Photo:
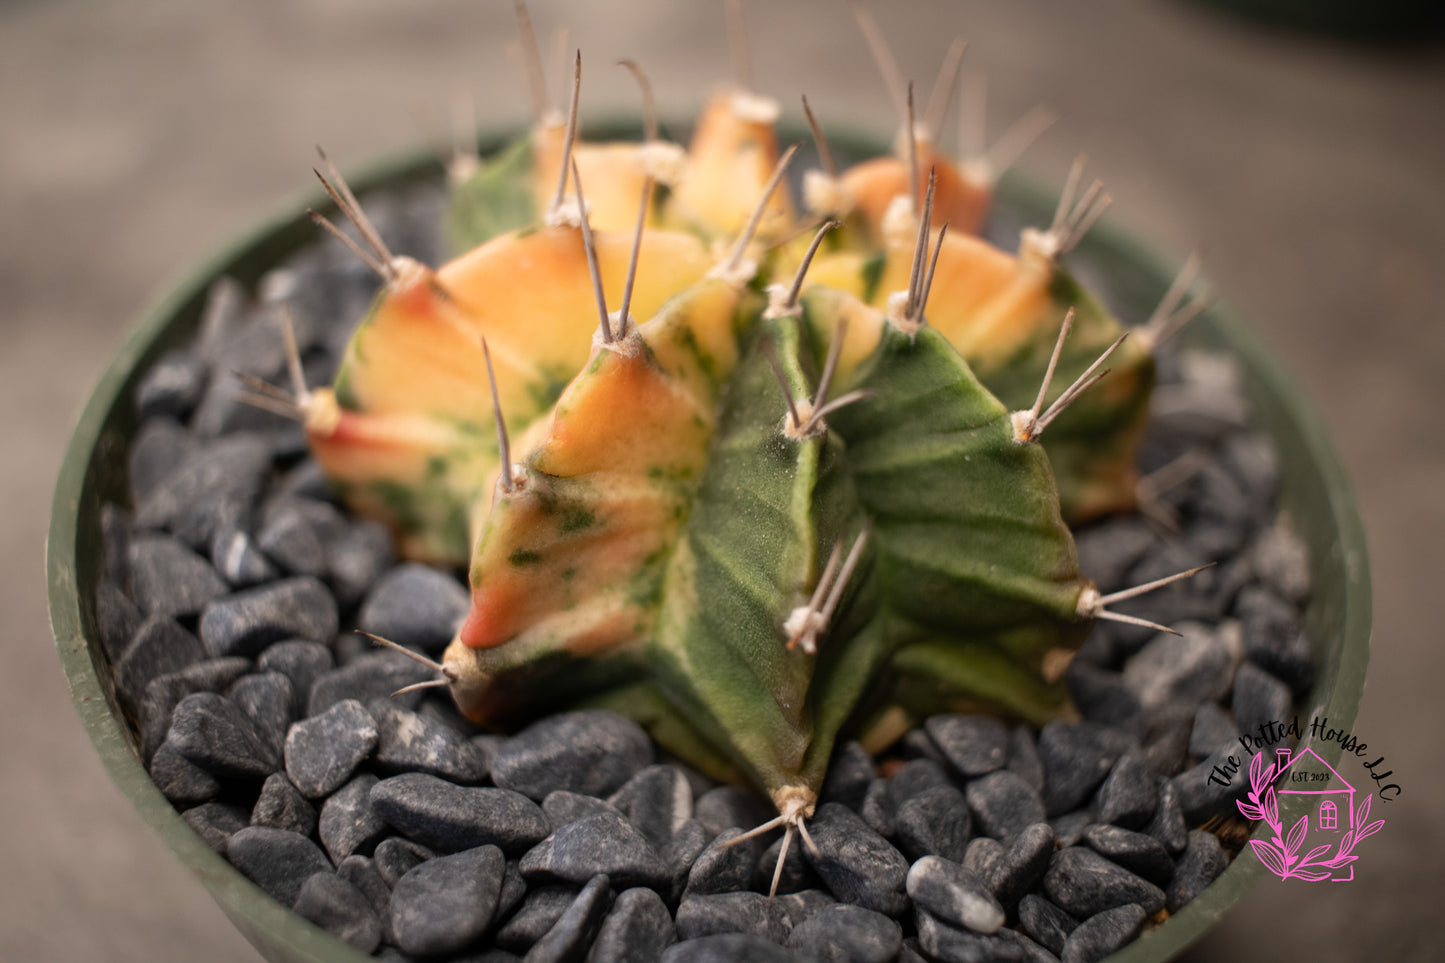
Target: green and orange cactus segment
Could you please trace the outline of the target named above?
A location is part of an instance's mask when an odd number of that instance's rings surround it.
[[[668,559],[691,510],[712,439],[719,397],[736,361],[740,301],[753,296],[721,279],[706,279],[670,301],[658,315],[611,344],[596,344],[590,361],[558,401],[536,448],[526,457],[512,490],[500,487],[475,547],[471,569],[473,606],[458,635],[491,675],[493,662],[566,653],[583,657],[643,637],[653,618]]]
[[[467,252],[499,235],[528,227],[540,220],[533,176],[534,158],[532,135],[514,140],[490,159],[479,164],[471,174],[453,185],[443,224],[446,248],[455,255]]]
[[[668,211],[668,223],[690,227],[710,237],[732,237],[739,234],[755,212],[757,201],[774,170],[780,154],[774,126],[778,115],[777,103],[769,99],[737,89],[715,94],[703,110],[691,140],[681,176],[671,195]],[[785,188],[772,193],[767,200],[758,233],[761,238],[773,237],[792,226],[795,211]]]
[[[798,631],[793,614],[808,605],[827,567],[820,562],[836,544],[852,542],[862,526],[836,437],[823,430],[805,434],[791,418],[788,401],[769,357],[770,352],[794,398],[810,393],[809,365],[796,322],[787,317],[762,320],[758,339],[736,371],[719,422],[717,435],[692,514],[667,568],[660,613],[647,656],[661,687],[714,742],[725,749],[771,797],[787,787],[800,786],[815,794],[819,784],[805,781],[804,768],[809,748],[818,735],[813,717],[815,655],[808,645],[789,645]]]
[[[1072,244],[1094,214],[1093,201],[1086,196],[1075,219],[1063,219],[1047,232],[1026,230],[1019,255],[1008,254],[981,239],[949,231],[938,244],[937,262],[926,320],[961,353],[983,384],[1010,408],[1029,408],[1047,369],[1059,322],[1072,307],[1078,319],[1057,366],[1067,384],[1126,329],[1056,261],[1060,252]],[[1066,518],[1073,522],[1132,507],[1135,501],[1134,456],[1143,432],[1154,378],[1152,357],[1143,343],[1126,341],[1111,359],[1111,376],[1061,416],[1046,440]],[[876,309],[888,309],[890,299],[908,286],[915,258],[913,241],[900,231],[885,246],[880,266],[847,251],[820,256],[809,277],[843,290],[832,298],[868,298]],[[840,370],[846,373],[862,359],[881,331],[882,319],[864,314],[849,328],[851,343],[841,358]]]
[[[562,226],[502,236],[433,272],[417,264],[390,281],[352,337],[333,388],[338,430],[310,434],[324,468],[357,510],[386,521],[402,535],[405,550],[415,546],[433,560],[464,564],[471,544],[466,527],[454,526],[489,489],[498,467],[492,398],[484,371],[481,337],[487,337],[495,358],[499,404],[514,430],[524,429],[547,413],[565,385],[587,362],[588,343],[598,315],[579,229]],[[639,273],[632,292],[633,312],[643,316],[654,313],[679,285],[699,280],[711,263],[701,243],[689,234],[658,230],[645,234],[639,252]],[[595,238],[604,290],[614,305],[620,303],[632,247],[631,235],[610,233]]]

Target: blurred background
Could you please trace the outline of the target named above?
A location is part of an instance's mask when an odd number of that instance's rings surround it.
[[[1025,172],[1055,186],[1081,148],[1117,200],[1109,216],[1176,263],[1198,247],[1214,288],[1257,325],[1328,424],[1356,488],[1372,551],[1376,616],[1372,664],[1357,731],[1392,767],[1403,796],[1376,811],[1387,818],[1346,887],[1265,881],[1188,959],[1263,959],[1289,950],[1320,960],[1423,959],[1438,954],[1445,776],[1437,721],[1445,670],[1436,581],[1445,571],[1445,184],[1445,46],[1425,33],[1432,4],[1398,3],[1398,14],[1418,18],[1389,43],[1269,26],[1198,3],[1097,0],[1091,4],[909,1],[873,6],[899,60],[925,91],[954,34],[968,36],[967,69],[987,72],[992,135],[1037,102],[1049,102],[1063,118],[1024,159]],[[256,956],[109,783],[72,710],[46,625],[42,556],[51,489],[73,420],[131,321],[172,282],[210,252],[310,186],[316,142],[345,168],[438,136],[455,95],[469,92],[484,126],[526,122],[526,92],[504,50],[516,32],[507,0],[254,0],[248,3],[0,1],[0,407],[7,414],[0,470],[0,634],[4,660],[0,675],[0,959],[255,961]],[[583,118],[636,112],[635,85],[614,61],[633,57],[651,73],[664,117],[686,117],[730,70],[722,3],[634,0],[626,4],[532,1],[532,13],[543,36],[565,24],[586,58]],[[841,0],[752,3],[748,18],[756,85],[794,117],[803,92],[825,122],[889,134],[898,123],[857,29]],[[1328,16],[1329,4],[1301,3],[1296,7]],[[1390,5],[1350,3],[1356,14]]]

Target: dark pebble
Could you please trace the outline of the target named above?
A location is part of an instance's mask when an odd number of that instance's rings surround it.
[[[924,728],[952,767],[964,777],[970,779],[1002,769],[1008,761],[1008,731],[1002,722],[992,717],[971,715],[936,715],[926,721]]]
[[[736,963],[742,959],[750,963],[799,963],[801,958],[766,937],[747,933],[730,932],[712,935],[673,944],[661,956],[662,963]]]
[[[558,789],[605,797],[623,786],[629,778],[653,761],[653,746],[645,731],[634,722],[611,712],[594,710],[556,714],[533,724],[500,745],[492,763],[492,777],[497,786],[516,790],[538,801]]]
[[[925,856],[914,863],[907,874],[907,893],[916,905],[948,924],[985,934],[995,933],[1005,922],[1005,911],[985,883],[958,863],[935,856]]]
[[[177,751],[198,766],[221,778],[263,779],[280,768],[280,757],[258,735],[242,711],[231,701],[215,693],[201,692],[184,697],[175,707],[167,740]]]
[[[928,958],[946,963],[1026,963],[1031,958],[1023,945],[1011,938],[1012,931],[1004,929],[993,935],[978,934],[948,925],[920,909],[915,914],[919,947]]]
[[[1161,633],[1127,661],[1123,673],[1125,681],[1138,697],[1144,710],[1154,718],[1168,718],[1176,714],[1191,718],[1198,704],[1207,699],[1218,700],[1229,691],[1237,661],[1222,627],[1218,630],[1196,623],[1177,623],[1174,627],[1183,635],[1177,636]]]
[[[734,827],[730,827],[717,836],[694,861],[690,868],[685,895],[710,895],[749,889],[753,882],[755,870],[763,849],[757,837],[729,846],[731,841],[742,835],[742,831]]]
[[[1175,866],[1162,842],[1151,836],[1110,825],[1093,825],[1081,837],[1084,844],[1113,862],[1162,888],[1167,886],[1174,873]]]
[[[388,825],[370,806],[370,792],[378,782],[377,777],[369,773],[362,773],[343,786],[325,800],[321,807],[318,825],[319,838],[334,863],[339,863],[352,854],[370,855],[376,846],[388,833]]]
[[[693,819],[684,822],[674,834],[665,849],[659,854],[671,870],[671,883],[667,896],[668,904],[675,904],[682,896],[686,888],[692,866],[706,849],[713,837],[701,823]]]
[[[221,784],[213,775],[188,760],[168,743],[163,743],[157,750],[151,760],[149,770],[152,780],[171,803],[178,807],[192,806],[214,799],[220,792]]]
[[[145,619],[145,615],[125,593],[107,578],[97,584],[95,599],[95,609],[97,629],[102,647],[111,665],[118,664]]]
[[[1010,735],[1008,770],[1016,775],[1037,792],[1042,793],[1044,786],[1044,771],[1042,762],[1039,756],[1033,731],[1029,726],[1020,724],[1014,727]]]
[[[1165,897],[1161,889],[1091,850],[1076,846],[1057,851],[1044,877],[1044,892],[1050,900],[1075,917],[1085,919],[1105,910],[1131,903],[1140,903],[1150,915],[1165,907]]]
[[[818,911],[793,928],[786,945],[804,957],[823,963],[888,963],[896,959],[902,945],[902,930],[898,922],[880,913],[856,906],[835,905]]]
[[[329,568],[328,545],[346,531],[348,521],[335,507],[323,501],[295,496],[283,496],[268,502],[256,533],[256,542],[262,552],[286,571],[295,575],[325,576]]]
[[[755,865],[755,878],[758,888],[772,892],[772,880],[777,877],[777,894],[788,894],[815,888],[823,885],[802,851],[804,846],[794,833],[794,838],[788,841],[786,856],[783,852],[784,837],[777,838],[760,855]],[[782,867],[779,871],[779,858],[782,857]]]
[[[1038,749],[1045,773],[1043,801],[1048,816],[1056,816],[1076,808],[1093,794],[1127,746],[1127,739],[1115,730],[1092,723],[1055,721],[1043,726],[1038,741]]]
[[[381,841],[376,847],[371,858],[378,874],[388,887],[393,886],[403,876],[417,865],[435,856],[435,853],[426,847],[401,837],[394,836]]]
[[[273,773],[266,780],[251,811],[250,824],[292,831],[309,837],[316,832],[318,817],[315,807],[302,796],[283,773]]]
[[[240,658],[202,660],[182,670],[156,678],[146,686],[138,710],[141,726],[142,754],[149,759],[165,739],[169,729],[174,708],[185,696],[202,691],[220,692],[251,669],[251,662]]]
[[[372,762],[379,772],[390,775],[415,772],[437,776],[461,784],[478,784],[487,778],[487,758],[464,735],[440,723],[428,719],[386,698],[377,697],[368,701],[366,707],[376,722],[378,738]]]
[[[608,812],[622,815],[611,803],[606,800],[565,790],[557,790],[548,794],[542,801],[541,806],[550,823],[555,828],[603,812]]]
[[[640,770],[609,798],[609,802],[638,828],[659,853],[665,850],[676,832],[692,817],[693,801],[690,783],[679,768],[666,764],[656,764]]]
[[[1142,749],[1147,765],[1157,773],[1172,773],[1183,769],[1187,760],[1189,739],[1192,726],[1190,721],[1182,720],[1154,728]]]
[[[430,775],[414,773],[388,778],[378,783],[372,791],[372,805],[375,812],[403,834],[424,845],[443,852],[452,852],[492,844],[511,856],[525,852],[549,834],[550,825],[539,806],[521,794],[506,789],[461,787]]]
[[[861,805],[868,786],[876,774],[873,760],[861,744],[856,741],[848,741],[840,744],[833,752],[819,795],[821,802],[838,802],[857,811]]]
[[[965,793],[977,829],[987,835],[1009,843],[1026,827],[1044,821],[1045,812],[1043,801],[1035,790],[1014,774],[1005,770],[969,781]]]
[[[208,545],[214,527],[225,512],[221,506],[250,503],[261,490],[272,462],[272,446],[269,438],[260,433],[242,432],[199,445],[188,459],[179,463],[151,488],[145,498],[137,503],[136,525],[141,528],[168,529],[178,534],[183,531],[192,536],[191,544]]]
[[[642,885],[665,891],[671,888],[672,876],[671,869],[640,832],[621,816],[603,813],[562,826],[527,852],[518,866],[528,881],[552,879],[582,884],[597,874],[606,874],[621,888]]]
[[[1159,778],[1148,765],[1141,751],[1131,750],[1120,757],[1096,793],[1097,818],[1100,822],[1109,823],[1131,829],[1138,829],[1147,825],[1153,817],[1157,804]]]
[[[218,802],[208,802],[185,811],[182,815],[183,820],[217,853],[226,854],[229,838],[247,827],[247,819],[244,811],[235,806]]]
[[[305,717],[311,688],[317,678],[334,667],[334,659],[329,648],[321,643],[300,639],[293,639],[270,644],[256,661],[257,670],[280,672],[291,681],[293,696],[293,713],[296,718]]]
[[[608,876],[600,875],[590,880],[566,909],[556,923],[528,952],[524,958],[529,963],[563,963],[582,960],[600,929],[612,903],[612,893]]]
[[[1090,806],[1050,819],[1050,825],[1054,832],[1056,842],[1061,848],[1078,844],[1087,828],[1096,822],[1093,808]]]
[[[517,909],[497,931],[492,941],[500,948],[524,954],[553,927],[579,894],[579,886],[566,884],[535,887],[528,891]]]
[[[1172,913],[1177,912],[1200,894],[1224,871],[1228,864],[1228,858],[1216,836],[1202,830],[1189,831],[1187,845],[1176,867],[1166,893],[1168,910]]]
[[[517,860],[508,860],[504,872],[496,910],[493,916],[493,923],[507,919],[520,906],[528,891],[527,883],[521,875]]]
[[[755,791],[741,787],[724,785],[708,791],[697,798],[694,807],[694,816],[714,836],[731,827],[746,831],[771,819],[776,813],[767,801]]]
[[[961,863],[970,837],[971,823],[968,806],[963,792],[952,786],[940,786],[921,793],[903,802],[898,808],[895,820],[895,841],[900,851],[910,860],[917,860],[926,855],[934,854]]]
[[[274,582],[264,586],[245,590],[212,602],[202,614],[200,626],[202,640],[213,655],[234,655],[255,656],[270,643],[284,639],[297,638],[326,643],[336,634],[339,622],[335,600],[320,581],[311,577],[299,577]]]
[[[366,897],[356,886],[334,873],[317,873],[307,878],[303,884],[293,908],[297,913],[363,953],[371,954],[381,942],[381,924],[376,912]]]
[[[1198,825],[1214,815],[1225,813],[1233,814],[1236,810],[1234,805],[1250,788],[1245,764],[1240,762],[1242,750],[1237,746],[1224,746],[1191,769],[1173,776],[1170,781],[1186,821]],[[1240,768],[1226,784],[1219,780],[1210,781],[1217,768],[1225,771],[1232,757]]]
[[[280,759],[293,715],[293,693],[290,681],[286,676],[275,672],[260,672],[238,679],[226,693],[228,699],[243,711],[256,733]]]
[[[381,876],[375,866],[372,858],[360,855],[353,855],[345,859],[337,866],[336,873],[363,894],[380,921],[389,927],[389,907],[391,887]]]
[[[1161,842],[1171,854],[1176,856],[1183,851],[1187,843],[1187,828],[1175,785],[1172,781],[1166,780],[1160,786],[1158,803],[1154,817],[1144,831]]]
[[[1018,906],[1018,917],[1025,933],[1056,956],[1062,952],[1068,937],[1078,925],[1078,921],[1063,910],[1039,895],[1030,894],[1023,897]]]
[[[466,588],[449,574],[415,562],[405,562],[388,571],[364,598],[359,615],[359,627],[363,630],[421,651],[435,653],[444,649],[454,636],[460,623],[470,608],[471,598]]]
[[[141,699],[150,683],[164,676],[178,672],[204,659],[207,653],[200,641],[172,618],[164,615],[156,615],[148,618],[140,625],[115,670],[116,687],[122,698],[131,703]]]
[[[1254,664],[1246,662],[1236,672],[1231,703],[1233,716],[1243,734],[1258,735],[1271,723],[1288,723],[1292,706],[1292,697],[1288,686]]]
[[[273,580],[279,575],[277,569],[257,545],[248,532],[237,528],[216,529],[210,543],[210,560],[217,572],[234,588],[247,588]]]
[[[778,905],[764,895],[756,892],[733,892],[717,894],[688,896],[679,905],[676,915],[676,926],[679,937],[685,941],[722,933],[746,933],[763,937],[775,944],[782,944],[788,938],[788,927]]]
[[[634,887],[618,894],[598,933],[588,957],[588,963],[659,963],[666,949],[676,941],[677,937],[673,919],[661,897],[653,890],[643,887]]]
[[[1061,963],[1097,963],[1135,938],[1148,914],[1138,904],[1128,904],[1099,913],[1080,924],[1068,938],[1060,955]]]
[[[1064,676],[1069,692],[1081,714],[1088,721],[1113,726],[1132,727],[1138,724],[1143,710],[1139,698],[1126,683],[1122,674],[1076,658],[1070,664]]]
[[[839,904],[832,894],[823,889],[812,889],[789,894],[782,894],[773,899],[779,905],[781,913],[790,928],[796,926],[823,909]]]
[[[1265,587],[1247,586],[1241,590],[1235,604],[1235,613],[1240,620],[1245,655],[1252,662],[1283,681],[1296,693],[1307,692],[1314,680],[1314,662],[1309,641],[1301,629],[1297,608]]]
[[[326,563],[330,583],[342,609],[349,609],[361,601],[367,591],[394,562],[394,553],[391,533],[382,523],[363,520],[348,525],[344,531],[326,544]]]
[[[819,851],[816,855],[809,853],[814,869],[840,901],[855,904],[896,917],[901,915],[907,907],[905,883],[909,865],[901,853],[873,830],[856,814],[845,806],[830,803],[819,806],[808,828]]]
[[[1239,731],[1228,711],[1211,700],[1201,703],[1193,719],[1188,748],[1189,755],[1201,757],[1210,755],[1224,747],[1238,744]]]
[[[337,703],[350,698],[365,704],[376,698],[390,699],[392,693],[406,686],[437,678],[435,670],[394,651],[368,651],[341,667],[325,673],[314,681],[308,698],[307,715],[312,716],[322,713]],[[395,698],[395,704],[412,707],[421,702],[422,692],[412,692]],[[358,638],[352,635],[341,638]]]
[[[304,796],[314,799],[328,795],[346,782],[377,745],[378,733],[374,719],[364,706],[354,700],[343,700],[322,713],[300,721],[291,726],[284,740],[284,757],[287,774]]]
[[[997,851],[983,848],[975,855],[973,843],[965,857],[965,868],[975,871],[1007,910],[1012,911],[1021,897],[1036,886],[1046,870],[1055,851],[1055,837],[1052,827],[1046,823],[1036,823],[1024,828],[1007,848]],[[975,870],[984,854],[989,857]]]
[[[226,855],[231,863],[247,877],[284,905],[289,906],[294,903],[306,878],[318,872],[331,872],[332,865],[320,848],[309,839],[297,833],[266,827],[251,826],[237,831],[226,844]]]
[[[481,936],[491,919],[498,900],[506,862],[500,850],[491,845],[423,862],[399,880],[392,893],[390,919],[397,946],[407,954],[436,955],[455,952],[465,947]]]
[[[875,779],[870,783],[858,812],[866,824],[881,836],[888,839],[893,838],[896,832],[896,803],[887,779],[881,777]]]
[[[920,728],[915,728],[907,731],[895,745],[892,753],[900,756],[905,760],[928,759],[946,767],[947,760],[926,731]]]
[[[192,457],[199,444],[195,437],[181,424],[170,418],[158,417],[145,420],[133,438],[127,461],[128,471],[127,475],[132,505],[141,505],[151,498],[157,487],[173,471]]]
[[[1128,515],[1112,518],[1080,530],[1075,536],[1080,571],[1094,582],[1103,593],[1128,587],[1125,583],[1127,572],[1152,548],[1158,544],[1159,538],[1142,516]]]
[[[931,789],[949,787],[953,785],[943,764],[930,758],[921,757],[910,760],[892,772],[887,781],[888,788],[892,801],[895,818],[898,807],[905,801]]]

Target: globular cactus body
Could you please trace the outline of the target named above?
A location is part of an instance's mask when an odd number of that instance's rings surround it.
[[[479,722],[505,725],[562,705],[604,705],[634,715],[672,750],[715,775],[747,777],[770,794],[789,827],[808,817],[838,736],[889,714],[982,705],[1041,723],[1067,705],[1057,675],[1106,602],[1081,572],[1066,518],[1112,510],[1133,500],[1132,463],[1153,374],[1146,351],[1116,354],[1116,374],[1058,419],[1047,450],[1038,443],[1046,371],[1071,379],[1123,330],[1056,262],[1091,220],[1092,197],[1009,255],[962,231],[930,231],[930,210],[963,216],[987,207],[958,171],[935,172],[921,211],[906,167],[890,157],[843,178],[860,203],[841,231],[809,249],[788,240],[795,208],[782,187],[771,103],[733,90],[709,102],[689,150],[660,189],[648,145],[582,145],[559,126],[543,124],[456,189],[451,237],[482,244],[441,269],[391,280],[355,337],[312,440],[322,463],[357,509],[388,519],[413,555],[470,563],[472,607],[440,665],[463,712]],[[488,429],[494,416],[517,434],[512,465]],[[1058,350],[1053,336],[1071,308],[1077,333]],[[578,194],[571,221],[560,201],[566,187]]]

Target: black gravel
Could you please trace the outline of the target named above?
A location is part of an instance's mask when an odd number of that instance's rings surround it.
[[[1159,497],[1180,524],[1173,534],[1135,514],[1102,520],[1075,533],[1082,567],[1106,592],[1208,561],[1221,563],[1186,583],[1118,607],[1177,627],[1183,638],[1111,623],[1099,624],[1064,676],[1082,717],[1034,728],[967,713],[933,717],[877,759],[856,742],[841,741],[809,826],[818,854],[793,839],[777,898],[766,898],[782,832],[724,845],[775,814],[754,790],[717,785],[667,758],[635,723],[605,711],[562,712],[509,735],[484,735],[459,717],[443,692],[390,693],[436,676],[429,668],[350,633],[356,626],[435,656],[450,640],[469,603],[464,574],[398,561],[385,528],[340,509],[294,425],[235,403],[232,369],[284,378],[279,338],[264,309],[231,282],[217,285],[195,344],[169,351],[143,376],[135,398],[141,423],[129,453],[129,506],[102,510],[106,568],[95,598],[96,627],[152,778],[200,836],[276,899],[364,953],[459,960],[799,960],[1100,959],[1150,927],[1153,913],[1181,910],[1226,869],[1238,846],[1198,827],[1231,811],[1245,779],[1225,788],[1207,783],[1209,769],[1238,748],[1237,735],[1291,713],[1316,676],[1301,613],[1310,579],[1303,546],[1274,522],[1279,460],[1268,438],[1247,429],[1247,407],[1209,356],[1163,355],[1160,406],[1140,457],[1146,471],[1190,450],[1205,456],[1197,474]],[[305,367],[314,384],[331,378],[351,324],[364,310],[376,283],[334,244],[302,252],[260,286],[291,293]],[[435,190],[369,207],[396,248],[435,262]]]

